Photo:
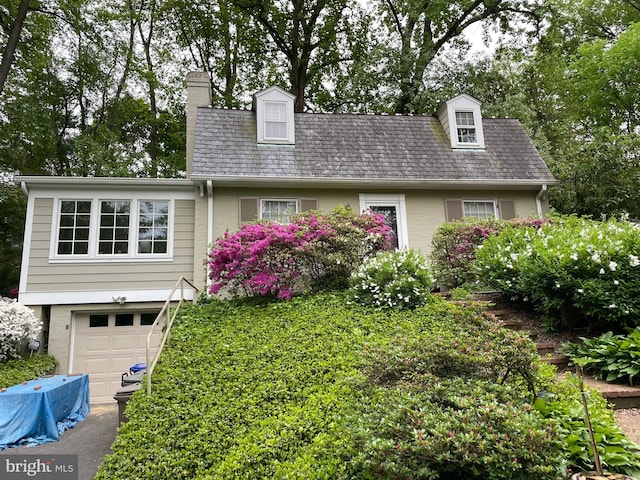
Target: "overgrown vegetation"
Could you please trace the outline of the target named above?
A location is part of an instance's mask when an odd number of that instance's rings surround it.
[[[582,343],[567,343],[563,345],[564,352],[574,361],[580,363],[586,371],[592,374],[597,378],[612,382],[626,382],[630,384],[638,383],[638,374],[640,374],[640,327],[637,327],[625,335],[614,335],[611,331],[595,338],[581,338]]]
[[[478,272],[482,280],[503,292],[514,300],[527,303],[547,318],[547,325],[553,329],[562,329],[571,326],[620,329],[626,326],[636,326],[640,317],[640,226],[623,219],[610,218],[602,221],[597,221],[572,216],[568,217],[554,217],[553,223],[543,225],[539,228],[503,228],[499,234],[487,238],[476,255]]]
[[[432,237],[431,265],[436,282],[440,286],[451,289],[463,286],[473,290],[477,290],[482,287],[475,268],[476,252],[487,238],[498,233],[505,227],[531,227],[538,228],[550,220],[535,218],[526,218],[506,221],[493,218],[486,219],[468,218],[460,221],[446,222],[440,225]]]
[[[57,363],[54,357],[50,355],[33,355],[35,356],[11,360],[5,363],[0,363],[0,388],[8,387],[51,373],[55,368]]]
[[[564,455],[573,465],[588,466],[587,470],[594,470],[593,456],[581,401],[581,394],[576,377],[567,373],[563,379],[555,382],[551,389],[535,401],[534,407],[544,418],[557,424],[562,440],[561,447]],[[592,390],[589,396],[589,410],[591,423],[601,461],[606,469],[612,472],[625,472],[637,477],[640,472],[640,447],[627,439],[621,429],[616,425],[614,413],[604,397]]]
[[[154,375],[153,395],[137,392],[127,406],[128,423],[123,425],[97,479],[230,478],[405,478],[409,471],[413,478],[526,479],[534,472],[539,479],[564,479],[567,463],[589,468],[587,461],[565,449],[566,435],[562,422],[531,406],[542,389],[564,400],[565,392],[553,390],[553,370],[541,367],[532,342],[521,333],[506,330],[486,321],[478,310],[430,296],[426,306],[414,310],[374,309],[348,304],[347,293],[330,293],[261,305],[215,300],[187,308],[179,317],[170,343]],[[631,449],[627,463],[617,470],[633,470],[638,463]]]

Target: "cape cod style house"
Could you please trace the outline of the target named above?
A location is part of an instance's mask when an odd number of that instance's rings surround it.
[[[328,211],[341,204],[384,212],[395,231],[397,246],[428,251],[432,233],[442,222],[470,216],[509,218],[544,214],[548,208],[546,190],[555,180],[517,119],[482,119],[479,101],[463,94],[445,103],[433,116],[396,116],[294,113],[294,96],[275,86],[256,93],[252,110],[211,109],[209,80],[205,73],[195,72],[187,76],[187,179],[19,177],[28,199],[19,301],[33,308],[44,322],[46,349],[58,359],[60,373],[90,373],[92,402],[110,402],[119,385],[121,373],[144,359],[146,331],[181,275],[206,291],[205,261],[209,244],[219,236],[257,218],[285,221],[291,213],[312,209]],[[189,289],[185,295],[192,299],[198,292]]]

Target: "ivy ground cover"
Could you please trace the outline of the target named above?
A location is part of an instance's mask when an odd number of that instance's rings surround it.
[[[436,478],[459,479],[565,479],[572,455],[565,447],[566,433],[549,408],[542,415],[533,400],[541,390],[550,391],[553,374],[540,367],[533,344],[520,333],[508,331],[487,322],[479,311],[433,298],[418,310],[381,310],[347,304],[349,296],[330,293],[283,302],[252,305],[217,301],[188,307],[173,328],[171,342],[154,374],[153,395],[137,392],[127,406],[128,422],[122,426],[110,454],[98,473],[97,479],[286,479]]]

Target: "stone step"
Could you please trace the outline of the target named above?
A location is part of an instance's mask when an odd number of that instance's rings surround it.
[[[540,357],[542,361],[556,366],[559,373],[567,369],[569,364],[569,359],[567,356],[560,354],[548,354]]]
[[[600,392],[603,397],[612,405],[614,409],[621,409],[640,408],[640,386],[634,386],[622,384],[616,384],[590,378],[585,378],[585,384],[594,389]]]
[[[541,343],[536,343],[536,347],[538,352],[540,356],[544,356],[548,354],[554,354],[556,350],[556,345],[552,343],[547,343],[539,342]]]

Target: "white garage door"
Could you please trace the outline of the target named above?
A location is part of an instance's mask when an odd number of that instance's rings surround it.
[[[71,373],[88,373],[90,382],[90,403],[105,403],[114,401],[113,396],[121,386],[121,375],[137,363],[146,363],[146,338],[158,312],[138,312],[134,313],[103,313],[77,314],[74,322],[73,343],[71,362]],[[151,343],[157,348],[162,336],[161,328],[157,328]]]

